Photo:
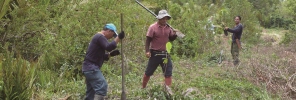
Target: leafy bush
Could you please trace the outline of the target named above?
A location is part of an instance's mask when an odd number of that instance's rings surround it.
[[[260,36],[258,36],[259,30],[259,26],[258,19],[254,16],[256,12],[253,11],[253,5],[249,2],[246,0],[227,0],[225,1],[225,5],[228,9],[229,7],[230,16],[232,16],[233,17],[229,17],[226,21],[227,21],[227,26],[231,27],[232,26],[234,25],[234,20],[233,22],[234,17],[239,15],[240,16],[242,17],[241,23],[243,24],[244,28],[241,41],[242,40],[244,42],[254,44],[258,43],[259,41]]]
[[[282,15],[275,14],[271,16],[270,19],[271,21],[269,26],[266,27],[271,28],[280,28],[289,29],[290,24],[293,24],[294,23],[293,19],[289,19],[282,16]]]
[[[285,33],[283,40],[280,42],[283,44],[288,44],[292,42],[292,44],[295,40],[296,42],[296,33],[295,35],[296,28],[296,24],[290,24],[290,29],[289,27],[290,31]]]
[[[29,62],[19,57],[17,58],[13,58],[14,54],[7,51],[8,52],[3,55],[1,55],[0,59],[2,62],[1,67],[2,65],[2,69],[1,71],[3,79],[1,81],[1,99],[10,100],[28,100],[31,98],[34,87],[33,87],[36,76],[35,70],[36,72],[36,67],[33,63],[29,63]]]
[[[265,27],[269,27],[273,25],[270,23],[274,23],[271,19],[270,21],[270,16],[274,16],[271,14],[277,14],[276,11],[281,4],[281,1],[277,0],[259,0],[261,1],[255,0],[248,0],[251,4],[252,2],[253,8],[254,6],[254,11],[256,11],[256,15],[255,13],[256,18],[258,18],[258,22],[259,20],[261,26]]]
[[[54,56],[51,58],[53,66],[48,66],[49,69],[59,70],[63,64],[70,64],[71,69],[79,69],[82,61],[84,57],[85,51],[92,36],[102,28],[104,24],[109,23],[110,20],[119,27],[119,14],[120,12],[124,13],[125,23],[125,31],[127,32],[126,45],[125,50],[136,50],[135,52],[142,54],[141,51],[146,31],[148,27],[153,21],[154,16],[151,15],[132,1],[128,1],[124,3],[133,3],[133,6],[137,6],[137,7],[118,5],[118,2],[112,1],[88,1],[93,3],[81,4],[79,0],[69,1],[54,1],[45,0],[41,2],[26,1],[33,5],[20,7],[12,11],[10,15],[14,18],[5,33],[9,34],[4,41],[12,43],[11,47],[13,51],[17,51],[21,53],[25,59],[35,60],[39,59],[44,54],[50,54]],[[191,1],[180,3],[179,1],[175,1],[167,3],[164,1],[159,1],[159,6],[157,1],[151,1],[151,5],[145,2],[143,3],[156,12],[159,9],[167,9],[172,16],[172,20],[169,23],[174,27],[186,34],[186,38],[176,40],[173,44],[173,49],[172,54],[182,55],[190,57],[195,57],[204,53],[208,50],[213,49],[218,45],[214,39],[214,34],[203,28],[207,23],[207,18],[216,12],[219,12],[219,6],[213,8],[213,5],[204,5],[212,3],[209,1]],[[225,12],[234,12],[222,16],[226,16],[242,15],[245,28],[243,37],[244,41],[252,41],[258,38],[253,36],[256,32],[255,24],[256,20],[252,15],[250,3],[243,1],[241,9],[237,10],[232,6],[223,6],[223,8],[231,8]],[[228,25],[232,25],[232,17],[224,18]],[[234,5],[240,4],[240,2],[227,2],[224,3]],[[215,23],[219,23],[218,21],[222,21],[218,17],[223,15],[217,15],[217,21]],[[246,13],[240,13],[243,8]],[[104,15],[113,16],[117,17],[105,17]],[[111,6],[104,6],[104,4],[109,5]],[[16,27],[24,27],[22,28],[14,28]],[[140,14],[139,12],[146,12]],[[145,19],[152,19],[150,20],[143,20]],[[140,34],[133,34],[135,33],[142,33]],[[65,6],[66,3],[69,6]]]

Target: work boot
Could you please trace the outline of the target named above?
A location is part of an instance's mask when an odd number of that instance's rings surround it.
[[[94,99],[95,100],[104,100],[104,96],[95,94]]]
[[[173,95],[173,93],[170,87],[172,82],[172,77],[171,76],[169,77],[165,77],[165,90],[171,95]]]
[[[150,76],[146,76],[145,73],[143,79],[142,84],[142,88],[146,88],[146,86],[150,78]]]

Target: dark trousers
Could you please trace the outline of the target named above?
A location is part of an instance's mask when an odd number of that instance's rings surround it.
[[[163,72],[165,77],[169,77],[172,76],[172,72],[173,68],[172,66],[172,62],[170,58],[168,53],[166,52],[162,52],[151,50],[150,49],[151,55],[151,57],[149,59],[148,64],[146,68],[145,75],[149,76],[153,75],[153,74],[159,65],[160,65],[162,69],[162,73]],[[167,57],[167,62],[165,65],[164,61]]]

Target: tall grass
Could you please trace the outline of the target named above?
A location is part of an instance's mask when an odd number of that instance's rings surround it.
[[[1,83],[2,88],[2,92],[1,98],[7,100],[28,100],[31,98],[32,94],[34,88],[33,87],[35,81],[36,75],[36,65],[25,60],[20,57],[13,57],[17,54],[15,54],[8,51],[7,52],[0,56],[2,62],[1,66],[2,68],[1,72],[2,74],[2,78],[1,82],[3,82],[3,86]]]

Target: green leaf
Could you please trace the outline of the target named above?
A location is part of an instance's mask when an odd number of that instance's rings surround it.
[[[0,5],[0,19],[4,16],[5,16],[6,13],[9,7],[9,4],[10,0],[2,0],[4,1],[1,0]]]
[[[163,62],[165,64],[167,64],[168,60],[166,57]]]
[[[171,42],[167,42],[166,45],[166,49],[169,54],[170,52],[172,47],[172,43]]]

